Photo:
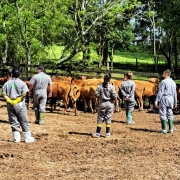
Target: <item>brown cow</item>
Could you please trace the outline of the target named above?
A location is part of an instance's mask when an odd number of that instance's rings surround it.
[[[139,108],[139,110],[143,110],[143,102],[144,88],[145,90],[144,86],[139,83],[135,82],[135,99]],[[118,106],[121,110],[121,102],[123,101],[123,97],[120,90],[122,83],[125,80],[119,80],[111,79],[111,83],[114,85],[115,85],[116,92],[118,92],[118,97],[120,100],[118,101],[116,100],[115,108],[117,108],[116,111],[118,111]],[[120,89],[118,90],[117,91],[117,86]],[[119,101],[119,105],[118,103]]]
[[[144,94],[144,98],[148,98],[149,100],[149,106],[152,110],[151,103],[151,101],[154,107],[155,98],[158,91],[158,85],[157,83],[153,83],[146,81],[133,80],[133,81],[141,84],[145,87]]]
[[[68,76],[70,77],[62,76],[52,76],[51,78],[52,82],[66,81],[71,82],[72,78],[73,77]]]
[[[97,86],[83,86],[85,87],[81,88],[80,93],[82,99],[84,103],[84,111],[86,114],[88,106],[88,100],[90,103],[90,108],[92,113],[97,112],[98,103],[98,99],[94,96],[96,95],[94,95],[97,88]],[[93,110],[92,103],[94,103],[94,107],[95,106]]]
[[[84,81],[83,86],[96,86],[100,84],[102,84],[103,80],[103,78],[99,79],[88,79]]]
[[[53,112],[53,104],[55,104],[57,99],[59,100],[63,100],[64,106],[65,106],[64,110],[64,114],[66,114],[68,106],[70,100],[72,100],[73,106],[74,108],[75,106],[75,115],[77,115],[76,106],[76,100],[75,102],[73,95],[72,97],[71,88],[71,84],[66,81],[61,81],[59,82],[53,82],[52,86],[52,90],[51,105],[51,112]]]

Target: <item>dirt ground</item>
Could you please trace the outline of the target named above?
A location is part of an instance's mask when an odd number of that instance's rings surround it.
[[[128,126],[125,122],[125,112],[114,113],[112,124],[111,138],[104,138],[105,132],[105,124],[103,124],[102,136],[99,138],[92,138],[91,135],[96,129],[96,122],[97,114],[86,113],[79,111],[79,116],[74,116],[73,110],[69,109],[68,114],[64,116],[58,108],[54,113],[50,113],[48,107],[45,116],[46,125],[38,125],[34,124],[34,112],[30,107],[28,114],[32,135],[37,139],[35,143],[25,144],[22,135],[22,142],[17,144],[12,142],[12,136],[5,105],[5,102],[0,101],[0,164],[0,179],[5,180],[82,180],[90,179],[91,180],[139,180],[143,179],[148,180],[175,180],[180,179],[180,129],[180,115],[175,115],[174,126],[174,134],[160,134],[156,131],[160,129],[160,122],[158,114],[154,113],[147,113],[147,110],[140,112],[136,110],[133,115],[136,124]]]

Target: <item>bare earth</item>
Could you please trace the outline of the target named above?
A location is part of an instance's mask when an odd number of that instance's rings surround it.
[[[36,140],[36,143],[25,144],[22,135],[22,142],[16,144],[12,142],[11,130],[8,121],[7,111],[5,106],[5,102],[0,101],[0,135],[0,179],[5,180],[67,180],[84,180],[88,179],[95,180],[139,180],[143,179],[148,180],[176,180],[180,178],[180,116],[175,114],[174,129],[174,134],[160,134],[156,131],[161,128],[158,114],[154,113],[149,113],[145,110],[142,112],[135,111],[133,115],[136,125],[129,125],[125,124],[125,112],[114,113],[112,127],[112,138],[104,138],[105,130],[105,124],[103,124],[102,137],[97,139],[91,137],[92,133],[96,131],[96,122],[97,114],[86,113],[79,111],[79,116],[74,116],[73,110],[69,108],[68,115],[63,115],[59,108],[53,113],[50,113],[48,108],[45,116],[46,124],[41,126],[34,124],[34,112],[30,107],[28,114],[32,133]]]

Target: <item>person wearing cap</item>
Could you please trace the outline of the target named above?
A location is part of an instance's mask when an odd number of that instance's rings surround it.
[[[163,74],[164,80],[162,80],[159,86],[158,94],[157,94],[155,102],[155,107],[158,107],[158,103],[159,105],[159,114],[161,122],[161,130],[157,131],[160,133],[164,133],[164,135],[167,131],[166,130],[166,117],[168,120],[169,128],[168,133],[173,133],[173,108],[177,107],[177,98],[176,83],[170,77],[171,73],[172,72],[168,69],[163,72]]]
[[[121,90],[121,92],[123,96],[124,106],[126,113],[126,123],[129,124],[133,124],[135,123],[132,118],[132,114],[134,110],[134,107],[135,103],[134,105],[135,97],[134,99],[135,89],[135,84],[132,80],[132,78],[133,74],[131,72],[127,72],[125,75],[125,80],[122,84],[120,88]]]
[[[4,98],[6,99],[7,103],[7,108],[9,120],[10,126],[11,124],[12,133],[14,138],[13,142],[17,143],[20,142],[21,138],[20,131],[19,133],[19,129],[21,126],[23,133],[25,142],[27,143],[30,142],[34,142],[34,138],[31,136],[29,124],[27,116],[27,109],[25,103],[25,98],[27,91],[28,93],[28,88],[25,82],[24,82],[18,78],[20,74],[19,70],[15,69],[11,70],[12,78],[4,84],[3,88],[2,89]]]
[[[109,83],[111,78],[111,74],[105,74],[103,83],[99,85],[98,86],[95,92],[95,96],[99,99],[98,113],[97,122],[97,127],[96,131],[93,135],[93,137],[100,137],[100,133],[102,128],[102,124],[105,120],[106,124],[106,132],[105,137],[110,137],[111,133],[110,135],[111,119],[113,114],[114,106],[114,100],[116,99],[117,95],[115,89],[115,87]]]
[[[33,76],[30,80],[29,92],[29,96],[31,96],[32,95],[32,91],[33,89],[33,105],[35,112],[35,118],[36,116],[35,124],[41,124],[39,125],[45,124],[44,117],[45,108],[47,99],[47,96],[50,97],[52,96],[52,83],[51,79],[48,75],[44,73],[44,67],[42,66],[38,66],[36,70],[37,70],[37,74]]]

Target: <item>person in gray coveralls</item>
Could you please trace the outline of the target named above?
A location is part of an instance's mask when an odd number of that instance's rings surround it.
[[[97,128],[96,133],[93,134],[93,137],[100,137],[101,127],[102,129],[102,124],[105,120],[106,124],[106,132],[105,137],[110,137],[111,118],[113,113],[114,105],[114,100],[116,99],[117,95],[115,89],[115,87],[109,83],[111,78],[111,76],[110,74],[106,74],[104,77],[104,81],[100,86],[99,84],[95,92],[95,96],[99,99],[98,113],[97,122]]]
[[[170,79],[171,71],[168,69],[163,72],[163,74],[164,80],[162,80],[159,86],[158,94],[157,94],[155,102],[155,105],[157,108],[159,103],[159,114],[161,122],[162,129],[158,131],[161,133],[166,133],[166,118],[168,119],[169,129],[168,133],[173,133],[173,111],[172,111],[177,105],[177,96],[176,85],[174,81],[173,81],[171,77]]]
[[[34,75],[30,80],[29,92],[29,96],[31,96],[32,95],[32,91],[33,89],[33,98],[34,102],[33,106],[35,111],[35,118],[36,116],[35,124],[39,124],[41,125],[45,124],[44,117],[45,108],[47,99],[47,96],[50,97],[52,96],[52,83],[51,79],[48,75],[44,73],[44,67],[42,66],[38,66],[37,69],[37,73],[39,74]],[[48,87],[48,91],[47,93],[47,89]],[[48,96],[47,94],[48,92]]]
[[[129,124],[135,124],[135,123],[132,119],[132,113],[134,110],[134,100],[135,84],[132,80],[133,73],[129,72],[125,74],[125,80],[122,84],[120,90],[121,88],[121,94],[122,92],[124,102],[124,106],[126,113],[126,123]]]
[[[12,74],[12,78],[4,84],[3,89],[3,95],[7,102],[7,108],[9,120],[10,126],[11,124],[12,133],[14,138],[13,142],[17,143],[20,142],[21,138],[19,131],[20,125],[21,127],[23,132],[25,143],[34,142],[34,138],[31,136],[29,124],[27,116],[27,109],[25,103],[25,98],[27,91],[28,93],[28,88],[25,82],[24,82],[18,78],[20,74],[19,70],[15,69],[14,68],[11,72]]]

